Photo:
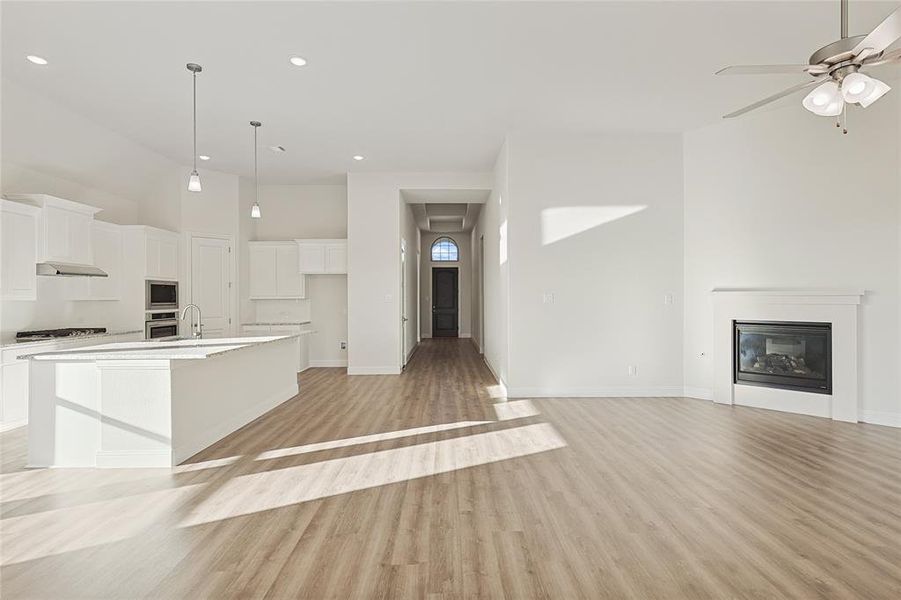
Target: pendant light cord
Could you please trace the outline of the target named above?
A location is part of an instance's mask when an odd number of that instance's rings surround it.
[[[254,125],[254,166],[255,188],[255,202],[258,206],[259,202],[259,193],[258,170],[258,140],[257,138],[258,126]]]
[[[196,173],[196,162],[197,158],[196,145],[197,138],[196,99],[196,78],[197,74],[196,71],[192,73],[193,75],[193,169]]]

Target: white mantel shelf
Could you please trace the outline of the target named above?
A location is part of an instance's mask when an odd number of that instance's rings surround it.
[[[762,301],[766,298],[773,298],[785,303],[841,304],[860,304],[862,297],[866,294],[864,289],[821,289],[755,288],[713,288],[711,294],[734,297],[753,297]]]
[[[859,289],[713,288],[714,345],[713,354],[714,381],[713,400],[718,403],[743,405],[818,416],[840,421],[857,422],[859,417],[858,394],[859,363],[858,344],[858,309],[866,290]],[[830,323],[832,335],[832,391],[830,395],[739,384],[735,382],[733,376],[734,335],[733,326],[734,321],[777,321]]]

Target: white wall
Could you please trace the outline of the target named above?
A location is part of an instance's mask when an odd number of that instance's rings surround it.
[[[241,239],[271,241],[316,238],[342,239],[347,237],[347,187],[343,185],[260,185],[261,220],[251,219],[249,215],[254,192],[252,179],[242,182],[239,219]],[[347,341],[347,277],[342,275],[311,275],[306,278],[307,300],[264,300],[250,301],[247,268],[247,243],[240,247],[239,266],[244,264],[241,289],[242,322],[264,321],[268,322],[310,320],[316,333],[310,337],[310,358],[313,366],[340,366],[346,364],[347,351],[339,348],[339,341]]]
[[[56,195],[106,209],[98,218],[122,224],[135,224],[136,206],[144,201],[149,190],[175,166],[174,162],[95,121],[86,118],[53,99],[4,78],[2,84],[1,126],[3,192],[41,192]]]
[[[143,201],[153,187],[175,168],[174,163],[138,144],[85,118],[54,101],[3,78],[2,127],[0,162],[0,193],[45,193],[101,208],[96,219],[119,224],[139,224]],[[135,307],[124,301],[85,301],[73,302],[66,300],[67,280],[60,278],[38,277],[37,301],[3,301],[0,310],[0,336],[7,339],[17,331],[77,326],[107,327],[112,330],[135,327],[136,322],[143,322],[143,307]]]
[[[485,189],[490,186],[491,176],[483,173],[348,173],[348,298],[349,374],[399,373],[401,346],[399,321],[400,317],[400,211],[403,201],[400,194],[401,189]]]
[[[507,242],[508,213],[510,205],[508,189],[508,145],[505,141],[499,152],[491,178],[491,193],[489,199],[481,209],[478,220],[471,235],[473,239],[484,238],[485,267],[484,282],[484,340],[478,340],[485,360],[502,385],[507,385],[509,361],[509,262]]]
[[[509,395],[516,396],[681,395],[682,369],[679,359],[682,346],[682,144],[680,135],[658,134],[570,136],[520,135],[508,137],[510,301]],[[628,374],[630,365],[638,368],[635,375]],[[670,294],[674,303],[664,302]]]
[[[420,294],[422,319],[421,332],[422,337],[431,337],[432,331],[431,309],[432,305],[432,267],[458,267],[458,299],[458,329],[460,337],[470,337],[472,332],[472,244],[470,232],[452,233],[441,233],[423,232],[421,246],[421,254],[422,258],[420,278],[421,286]],[[459,260],[455,262],[432,262],[430,252],[432,243],[439,237],[447,237],[452,239],[457,243],[459,250]]]
[[[406,285],[405,295],[401,309],[401,315],[407,318],[405,331],[406,336],[403,342],[404,364],[410,358],[419,340],[419,331],[420,323],[417,303],[419,296],[420,274],[417,268],[421,251],[421,234],[410,206],[405,202],[400,211],[401,221],[400,229],[406,252],[404,267],[405,271],[404,278]]]
[[[470,232],[471,279],[471,288],[472,290],[470,302],[471,328],[471,336],[477,348],[482,352],[482,347],[481,322],[483,318],[481,314],[482,309],[480,299],[480,287],[483,287],[480,277],[482,266],[480,262],[480,240],[478,231]]]
[[[712,386],[711,360],[712,326],[710,290],[715,287],[783,287],[862,288],[867,291],[860,313],[860,377],[861,419],[901,425],[901,400],[899,394],[899,217],[901,190],[899,150],[901,106],[896,93],[864,110],[850,109],[848,135],[842,135],[828,119],[814,117],[794,104],[690,132],[684,135],[685,177],[685,385],[689,394],[706,398]]]

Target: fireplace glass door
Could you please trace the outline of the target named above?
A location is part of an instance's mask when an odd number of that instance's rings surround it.
[[[784,322],[736,322],[734,324],[734,382],[738,383],[827,394],[831,394],[832,383],[831,370],[831,327],[830,323]]]

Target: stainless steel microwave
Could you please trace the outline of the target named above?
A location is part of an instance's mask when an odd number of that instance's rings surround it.
[[[178,283],[173,281],[147,280],[145,291],[145,310],[172,309],[178,309]]]

